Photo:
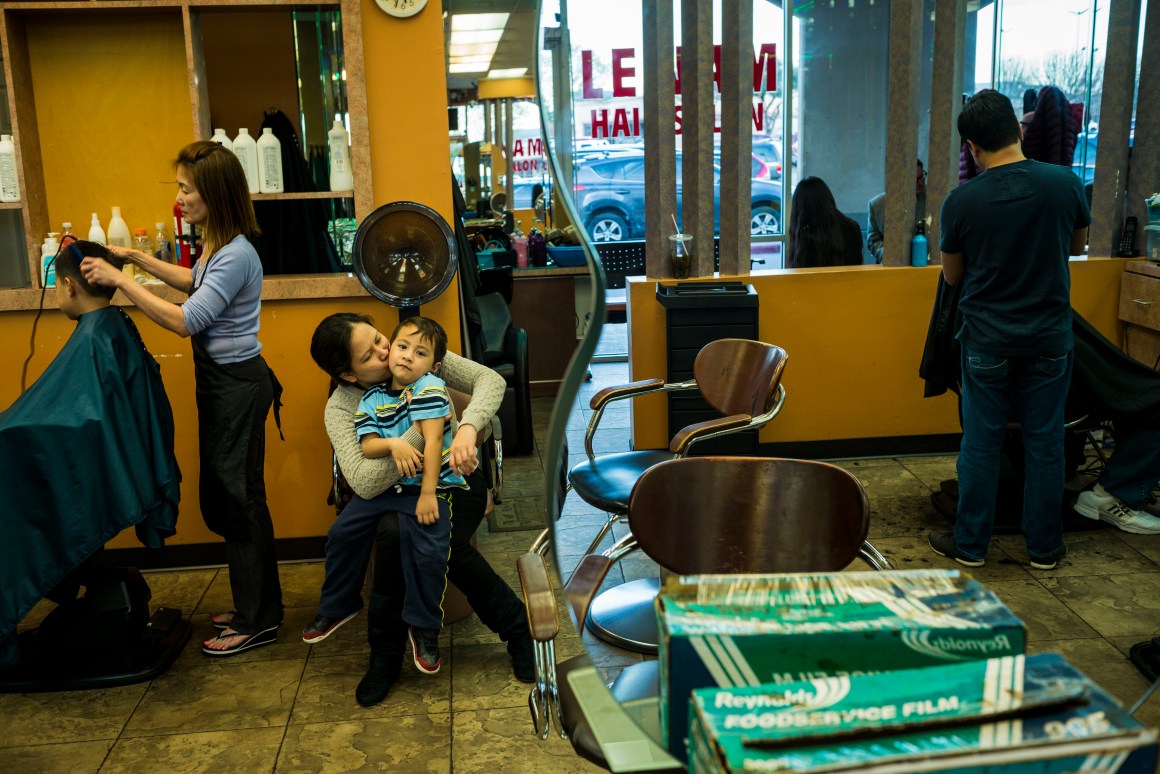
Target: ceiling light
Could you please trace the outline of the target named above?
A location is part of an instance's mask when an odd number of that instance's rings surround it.
[[[482,69],[486,70],[490,66],[491,56],[454,56],[449,58],[449,64],[465,64],[482,65]]]
[[[456,14],[452,15],[451,30],[487,30],[502,29],[506,27],[509,17],[508,13],[476,14]]]
[[[481,73],[487,70],[487,63],[483,63],[481,64],[450,64],[448,67],[448,73]]]
[[[451,57],[474,56],[482,56],[493,57],[497,48],[497,43],[459,44],[452,42],[448,49],[448,53]]]
[[[491,29],[487,30],[456,30],[451,33],[450,40],[453,43],[461,43],[468,44],[479,43],[498,42],[503,36],[504,30],[500,29]]]
[[[516,68],[498,69],[489,71],[487,77],[496,79],[503,78],[510,78],[525,76],[528,70],[527,66],[522,68]]]

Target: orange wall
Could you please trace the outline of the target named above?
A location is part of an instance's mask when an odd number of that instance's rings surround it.
[[[956,397],[923,398],[924,384],[917,374],[930,319],[939,268],[869,267],[785,270],[744,278],[759,294],[759,337],[788,351],[788,360],[783,380],[788,395],[782,411],[760,434],[760,442],[805,441],[951,433],[959,432]],[[1073,307],[1113,342],[1121,342],[1117,312],[1120,279],[1126,259],[1093,259],[1071,262]],[[664,378],[666,368],[664,310],[655,299],[655,281],[638,279],[629,283],[631,379]],[[634,400],[634,443],[637,448],[661,448],[669,442],[664,395]]]
[[[445,82],[441,4],[433,1],[419,16],[401,21],[385,15],[372,0],[363,0],[362,11],[375,206],[402,199],[424,203],[452,220],[451,175],[447,159]],[[335,311],[363,312],[374,316],[380,327],[389,329],[398,320],[396,311],[362,293],[355,298],[263,302],[260,332],[264,355],[284,386],[283,443],[271,420],[267,430],[266,482],[277,538],[324,535],[335,514],[325,500],[330,483],[331,451],[322,420],[328,381],[308,357],[309,338],[318,320]],[[178,532],[170,544],[199,543],[218,540],[203,525],[197,498],[198,462],[192,359],[189,342],[164,331],[129,309],[151,351],[158,357],[175,418],[177,455],[184,478]],[[189,140],[190,125],[180,27],[149,17],[138,26],[147,28],[156,20],[166,36],[157,44],[171,48],[179,68],[173,76],[177,123],[169,133],[151,119],[150,130],[142,133],[139,118],[151,114],[132,91],[125,100],[132,129],[152,149],[143,168],[125,166],[125,206],[134,187],[156,188],[167,213],[172,202],[173,184],[161,184],[175,150]],[[20,393],[20,366],[26,356],[34,312],[0,313],[0,408],[9,406]],[[119,90],[85,81],[84,68],[79,68],[71,82],[36,83],[42,130],[59,142],[51,120],[78,132],[95,130],[62,121],[57,112],[46,113],[50,104],[65,107],[68,99],[99,92],[106,112]],[[45,309],[36,336],[36,354],[29,366],[29,381],[34,381],[60,349],[74,326],[55,308]],[[421,310],[440,320],[448,331],[451,349],[459,351],[458,294],[455,285]],[[66,217],[81,220],[71,209],[83,212],[86,231],[90,202],[117,202],[115,193],[80,190],[75,207],[63,193],[52,190],[49,201],[68,203],[68,211],[52,212],[54,222]],[[63,181],[70,160],[109,165],[114,147],[109,136],[109,153],[67,156],[45,143],[45,158],[59,164],[45,174],[49,180]],[[130,529],[108,544],[113,547],[139,546]],[[95,39],[81,29],[55,39]],[[114,134],[122,138],[125,128],[117,126]],[[122,55],[131,50],[118,43]]]

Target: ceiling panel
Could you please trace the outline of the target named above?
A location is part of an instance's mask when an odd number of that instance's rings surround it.
[[[489,69],[528,68],[528,77],[533,75],[535,40],[534,35],[535,27],[534,18],[535,0],[445,0],[444,7],[448,14],[445,23],[445,50],[449,45],[452,15],[464,13],[510,13],[507,26],[496,50]],[[464,74],[448,73],[448,89],[469,89],[479,80],[486,77],[486,72]]]

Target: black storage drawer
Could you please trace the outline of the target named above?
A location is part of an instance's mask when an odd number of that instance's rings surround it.
[[[677,382],[692,379],[695,360],[701,348],[710,342],[724,338],[738,338],[758,340],[758,297],[752,286],[737,282],[688,282],[670,286],[657,285],[657,299],[666,310],[666,342],[667,364],[666,381]],[[675,392],[668,395],[668,433],[670,438],[687,425],[720,417],[719,413],[695,392]],[[757,431],[732,434],[696,444],[693,448],[694,455],[719,454],[755,454],[757,450]]]

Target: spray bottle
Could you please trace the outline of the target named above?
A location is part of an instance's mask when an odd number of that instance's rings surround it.
[[[57,240],[58,232],[49,232],[42,246],[41,252],[42,262],[42,271],[41,275],[42,287],[48,288],[55,287],[56,283],[56,273],[55,258],[60,249],[60,245]]]

